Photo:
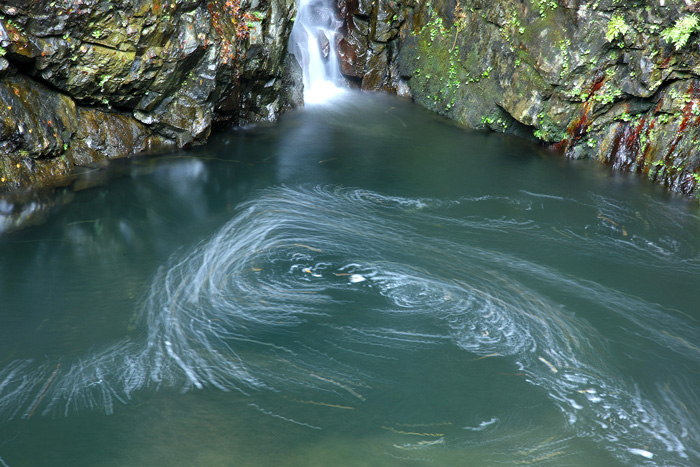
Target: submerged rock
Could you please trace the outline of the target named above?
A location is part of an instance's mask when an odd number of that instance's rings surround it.
[[[296,8],[293,0],[275,0],[242,5],[240,0],[160,0],[156,1],[128,0],[117,2],[106,0],[47,0],[31,1],[7,0],[0,8],[0,190],[57,184],[61,178],[69,175],[74,165],[86,165],[102,159],[185,146],[204,142],[217,122],[243,123],[275,120],[280,112],[300,103],[300,82],[295,76],[295,62],[287,58],[286,46]]]
[[[662,2],[649,0],[626,4],[615,1],[583,2],[576,0],[503,0],[499,1],[409,0],[338,0],[339,10],[345,22],[345,36],[340,45],[343,73],[364,89],[385,90],[411,95],[417,103],[470,127],[513,133],[538,140],[572,158],[595,158],[617,169],[641,173],[679,193],[699,194],[700,152],[697,148],[700,128],[700,14],[692,2],[669,0]]]

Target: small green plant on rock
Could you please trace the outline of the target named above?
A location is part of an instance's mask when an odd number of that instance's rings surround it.
[[[491,116],[481,116],[481,124],[485,127],[498,131],[505,131],[508,129],[509,125],[508,121],[502,118],[498,118]]]
[[[562,58],[562,68],[560,72],[560,78],[564,79],[565,76],[569,68],[570,62],[570,57],[569,50],[571,46],[571,40],[567,38],[567,39],[560,41],[559,46]]]
[[[540,140],[547,142],[560,142],[567,138],[567,134],[559,128],[551,118],[544,113],[540,113],[537,118],[538,120],[538,128],[533,133],[534,136]]]
[[[533,0],[533,4],[539,12],[541,18],[545,18],[548,12],[556,9],[560,5],[554,0]]]
[[[592,99],[597,103],[601,105],[607,105],[617,100],[622,96],[622,92],[620,89],[609,83],[606,83],[603,87],[600,92],[592,96]]]
[[[621,14],[615,13],[608,24],[608,28],[605,37],[606,41],[611,42],[615,40],[620,37],[623,38],[629,31],[630,27],[625,21]]]
[[[673,44],[676,50],[679,50],[685,46],[693,33],[700,31],[700,21],[697,15],[691,14],[677,20],[674,26],[668,28],[661,32],[661,37],[666,41]]]

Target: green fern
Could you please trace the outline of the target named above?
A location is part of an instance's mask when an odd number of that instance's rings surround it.
[[[617,14],[613,15],[609,23],[605,38],[608,42],[612,42],[614,40],[619,36],[624,37],[629,30],[629,25],[627,24],[622,16],[616,13]]]
[[[662,38],[668,42],[673,44],[676,50],[679,50],[686,45],[691,35],[695,32],[700,31],[700,21],[697,15],[692,14],[679,19],[673,26],[666,29],[661,33]]]

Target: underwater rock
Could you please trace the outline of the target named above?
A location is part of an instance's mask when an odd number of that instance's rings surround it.
[[[151,2],[128,0],[115,3],[108,0],[68,0],[28,2],[9,0],[0,5],[0,147],[0,190],[53,185],[71,172],[73,166],[148,151],[158,151],[204,142],[217,122],[239,124],[275,120],[282,111],[300,104],[300,81],[294,77],[294,62],[287,59],[286,49],[295,11],[294,0],[275,0],[244,5],[240,2],[176,0]]]

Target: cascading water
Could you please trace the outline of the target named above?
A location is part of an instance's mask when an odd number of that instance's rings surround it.
[[[304,80],[304,101],[308,104],[321,103],[343,91],[338,85],[342,80],[340,73],[336,47],[336,38],[340,27],[342,23],[336,16],[332,2],[328,0],[299,0],[297,19],[291,34],[289,50],[296,57],[302,68]]]

